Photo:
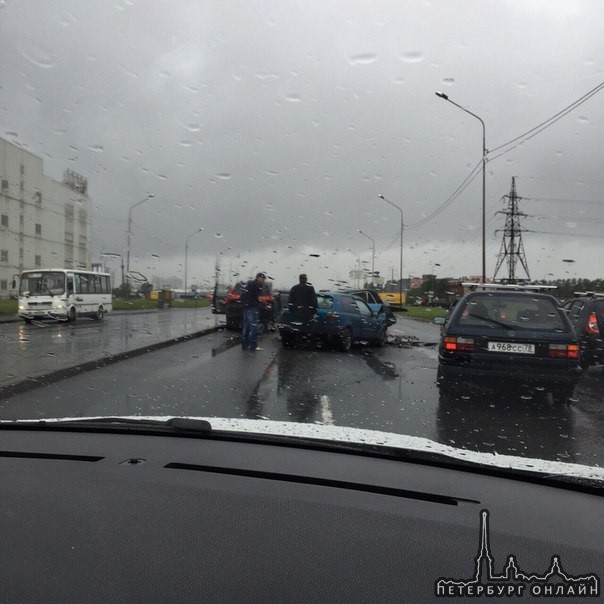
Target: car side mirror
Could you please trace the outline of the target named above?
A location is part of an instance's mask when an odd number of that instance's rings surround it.
[[[443,316],[437,316],[433,318],[433,323],[439,325],[444,325],[446,322],[446,318]]]

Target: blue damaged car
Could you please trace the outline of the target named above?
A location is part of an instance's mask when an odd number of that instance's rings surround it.
[[[362,299],[348,293],[334,292],[321,292],[317,295],[318,305],[317,313],[310,319],[297,317],[292,306],[286,306],[279,317],[278,326],[283,346],[287,348],[299,347],[303,342],[321,343],[343,351],[349,351],[354,343],[365,343],[382,347],[387,341],[387,328],[392,322],[385,304],[374,310]]]

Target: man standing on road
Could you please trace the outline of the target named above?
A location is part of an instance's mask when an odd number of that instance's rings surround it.
[[[257,340],[260,308],[261,302],[259,298],[262,294],[263,286],[266,278],[264,273],[258,273],[255,279],[248,281],[242,290],[240,299],[243,307],[243,325],[241,339],[241,345],[243,350],[249,350],[254,351],[263,349],[257,347]]]
[[[317,297],[313,286],[307,282],[307,274],[299,274],[299,283],[291,288],[289,296],[288,303],[293,311],[294,318],[299,321],[308,322],[313,318],[317,311],[318,306]]]

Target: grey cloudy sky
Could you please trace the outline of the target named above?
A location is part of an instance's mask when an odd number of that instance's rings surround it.
[[[357,232],[361,229],[376,241],[376,270],[398,274],[398,212],[377,197],[379,193],[403,207],[406,222],[404,275],[428,273],[437,262],[439,276],[480,274],[480,174],[458,198],[428,223],[414,227],[447,200],[481,159],[481,127],[477,120],[433,94],[438,89],[485,120],[489,150],[540,124],[604,81],[604,2],[594,1],[496,0],[420,1],[282,0],[252,1],[8,0],[0,3],[0,134],[44,158],[46,174],[59,180],[67,167],[87,176],[94,205],[93,246],[96,260],[101,251],[125,252],[128,208],[151,192],[155,197],[133,211],[133,268],[150,275],[183,275],[185,238],[201,227],[204,231],[190,239],[190,282],[209,277],[217,254],[223,265],[246,276],[257,268],[270,271],[281,285],[289,285],[303,266],[321,288],[332,278],[344,278],[357,260],[349,248],[368,262],[372,243]],[[493,152],[487,167],[487,274],[494,271],[504,218],[496,215],[515,175],[529,229],[563,234],[526,233],[525,245],[532,276],[601,276],[599,256],[604,240],[604,91],[532,139],[497,159]]]

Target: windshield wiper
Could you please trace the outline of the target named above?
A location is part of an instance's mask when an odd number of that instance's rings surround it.
[[[58,420],[20,421],[0,423],[0,425],[18,425],[26,427],[42,426],[46,428],[99,428],[138,428],[145,431],[151,428],[163,431],[176,432],[210,433],[212,429],[211,424],[205,420],[182,417],[174,417],[167,420],[162,420],[143,418],[100,417],[98,418],[68,419]]]
[[[469,316],[486,321],[499,326],[503,327],[507,329],[514,329],[515,326],[502,322],[492,318],[474,314],[469,312]]]

